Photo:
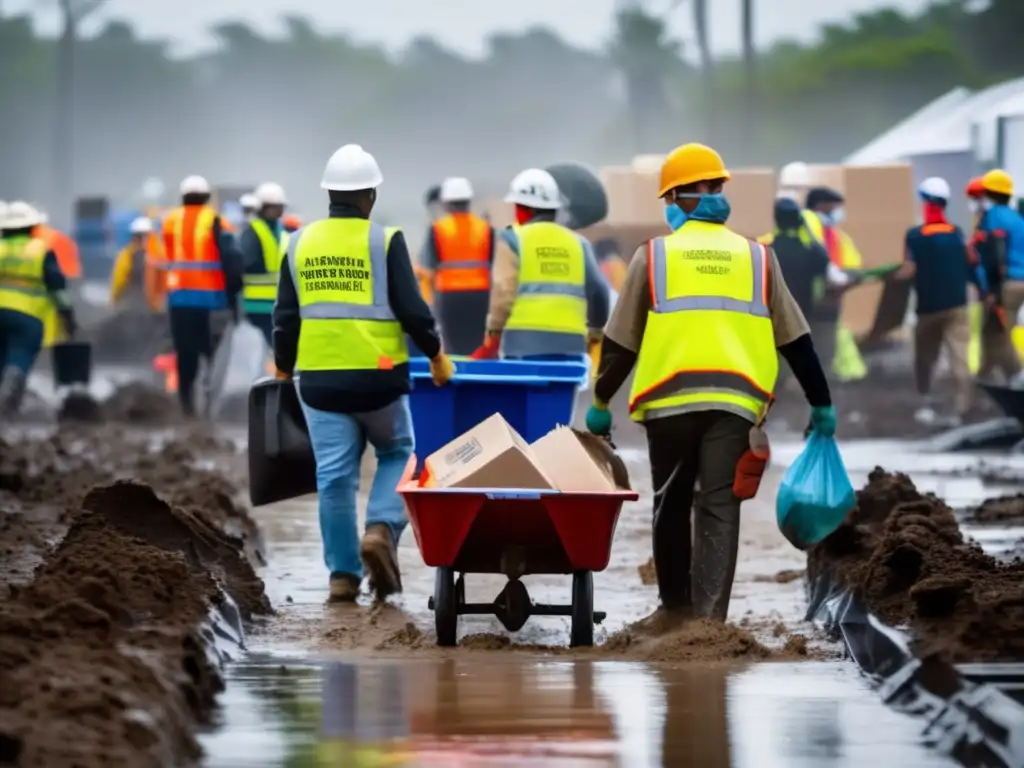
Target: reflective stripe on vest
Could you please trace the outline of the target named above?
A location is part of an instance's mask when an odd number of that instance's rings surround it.
[[[38,238],[18,237],[0,239],[0,309],[10,310],[31,316],[44,322],[49,314],[52,306],[52,300],[46,288],[44,276],[44,268],[47,251],[46,243]]]
[[[276,300],[277,294],[279,272],[283,251],[282,246],[284,238],[276,239],[272,230],[265,220],[257,217],[250,222],[250,226],[260,242],[264,273],[247,273],[243,275],[243,299],[248,302],[260,302],[271,303]]]
[[[656,238],[649,243],[648,265],[652,304],[642,342],[630,400],[631,418],[638,420],[696,410],[716,409],[734,412],[756,422],[772,398],[778,370],[778,360],[768,302],[768,262],[765,248],[718,225],[693,221],[667,238]]]
[[[167,287],[170,294],[179,291],[220,292],[225,291],[225,282],[219,251],[213,240],[213,226],[218,214],[210,207],[189,206],[177,209],[170,214],[164,224],[165,247],[167,258]]]
[[[435,287],[440,292],[465,291],[486,291],[490,289],[492,230],[484,220],[469,213],[456,213],[445,216],[433,224],[432,231],[438,259]]]
[[[301,321],[297,367],[301,371],[390,369],[409,360],[404,334],[390,307],[388,296],[387,249],[396,228],[385,228],[364,219],[334,218],[316,222],[299,230],[290,239],[288,255],[289,268],[296,290]]]
[[[516,297],[505,330],[581,334],[587,334],[586,269],[586,257],[580,237],[573,231],[552,222],[537,222],[504,230],[501,237],[519,257],[519,282]]]

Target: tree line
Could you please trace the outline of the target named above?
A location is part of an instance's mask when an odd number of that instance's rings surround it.
[[[344,34],[323,33],[307,18],[288,16],[283,38],[266,38],[242,23],[223,23],[213,30],[220,45],[212,52],[188,58],[172,57],[169,42],[140,39],[128,23],[109,20],[95,36],[76,40],[74,25],[104,0],[60,0],[68,18],[67,34],[56,39],[39,36],[26,16],[0,16],[0,102],[0,198],[27,197],[60,209],[75,194],[101,193],[130,202],[148,176],[162,177],[172,186],[187,173],[203,173],[215,183],[246,184],[272,179],[283,183],[300,205],[318,205],[317,180],[325,158],[342,142],[358,142],[378,155],[383,167],[382,207],[396,218],[414,214],[425,186],[448,174],[468,175],[485,192],[497,193],[519,167],[571,160],[600,164],[621,163],[640,152],[659,152],[686,140],[706,140],[720,148],[732,165],[776,165],[790,160],[835,161],[919,107],[956,86],[980,87],[1024,73],[1023,4],[1020,0],[938,0],[916,16],[889,9],[862,14],[847,23],[825,26],[814,44],[780,43],[756,53],[749,45],[743,57],[711,60],[704,35],[698,34],[695,56],[669,34],[666,20],[638,5],[617,12],[614,35],[603,50],[578,50],[547,28],[491,36],[482,59],[461,57],[429,37],[417,38],[396,56]],[[706,3],[690,0],[699,32],[706,27]]]

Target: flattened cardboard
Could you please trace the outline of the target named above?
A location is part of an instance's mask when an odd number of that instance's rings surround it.
[[[438,488],[489,488],[554,489],[554,483],[541,468],[528,444],[507,422],[500,414],[495,414],[430,455],[424,462],[426,485]]]

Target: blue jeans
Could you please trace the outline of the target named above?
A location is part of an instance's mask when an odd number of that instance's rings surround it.
[[[414,447],[414,440],[408,395],[379,410],[365,413],[344,414],[315,409],[302,402],[316,463],[319,516],[325,565],[332,574],[341,573],[362,577],[356,498],[359,487],[361,457],[368,442],[375,448],[377,465],[367,507],[366,525],[385,524],[389,527],[396,545],[407,523],[403,501],[396,491]]]
[[[44,335],[44,327],[42,321],[29,315],[12,310],[0,309],[0,371],[6,367],[12,367],[27,375],[33,366],[42,347]]]

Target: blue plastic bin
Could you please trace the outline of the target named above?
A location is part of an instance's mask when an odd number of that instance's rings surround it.
[[[431,380],[428,359],[411,358],[410,367],[413,390],[410,399],[417,455],[425,458],[461,434],[497,412],[529,442],[540,438],[558,424],[571,424],[577,389],[587,382],[588,370],[586,361],[544,362],[507,360],[489,361],[456,360],[456,377],[445,387],[436,387]]]

